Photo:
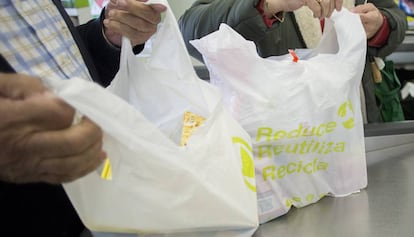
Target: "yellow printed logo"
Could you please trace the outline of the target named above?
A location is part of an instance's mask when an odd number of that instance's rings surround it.
[[[347,101],[340,106],[337,112],[337,113],[340,118],[344,118],[344,120],[342,123],[345,129],[351,129],[355,127],[354,114],[354,110],[351,101]]]
[[[243,139],[239,137],[234,137],[232,138],[233,144],[238,144],[240,148],[240,155],[242,162],[242,173],[244,177],[244,181],[246,185],[251,191],[256,192],[255,177],[255,173],[252,146],[247,142]]]

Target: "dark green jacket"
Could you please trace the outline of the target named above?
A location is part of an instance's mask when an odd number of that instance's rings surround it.
[[[203,61],[199,52],[188,42],[193,39],[198,39],[214,31],[216,31],[221,23],[226,23],[247,39],[255,42],[257,49],[259,55],[263,57],[286,54],[288,49],[303,48],[307,47],[297,24],[294,13],[287,13],[283,23],[274,23],[272,27],[268,28],[264,23],[262,18],[256,8],[259,0],[198,0],[180,17],[179,22],[180,28],[190,54],[201,61]],[[376,101],[374,90],[374,85],[371,68],[368,63],[370,56],[380,57],[384,58],[393,52],[404,39],[407,27],[407,23],[405,15],[392,0],[371,0],[372,3],[377,6],[386,17],[390,26],[391,33],[387,43],[382,48],[368,48],[367,62],[363,77],[363,82],[367,112],[368,122],[380,122],[382,121]],[[357,0],[355,4],[360,4],[364,1]]]

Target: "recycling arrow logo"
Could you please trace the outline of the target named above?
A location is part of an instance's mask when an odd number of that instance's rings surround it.
[[[342,124],[345,129],[351,129],[355,127],[354,113],[354,109],[352,105],[351,101],[347,101],[340,106],[337,112],[337,113],[339,117],[344,119],[344,122],[343,120]]]

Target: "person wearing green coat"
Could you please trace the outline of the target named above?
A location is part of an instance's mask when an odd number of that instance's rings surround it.
[[[407,21],[404,12],[399,9],[394,0],[370,0],[366,2],[362,0],[273,0],[197,0],[179,19],[179,25],[189,53],[198,60],[202,61],[202,56],[188,41],[198,39],[218,29],[221,23],[225,23],[234,29],[245,38],[255,42],[258,54],[263,57],[287,54],[289,49],[304,48],[316,48],[322,34],[324,17],[329,17],[335,8],[340,11],[341,7],[345,7],[356,13],[360,14],[367,36],[368,47],[366,64],[362,79],[363,93],[361,105],[363,109],[364,122],[383,122],[375,95],[375,84],[373,76],[373,68],[370,62],[375,57],[384,58],[392,53],[404,39],[407,26]]]

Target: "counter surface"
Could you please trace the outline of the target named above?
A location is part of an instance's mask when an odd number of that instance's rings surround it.
[[[325,197],[317,203],[298,209],[291,209],[287,214],[272,221],[261,225],[253,237],[271,237],[284,236],[299,237],[303,236],[310,237],[323,237],[327,236],[344,237],[414,237],[414,152],[394,158],[383,160],[368,166],[368,187],[359,193],[344,197],[339,198]]]

